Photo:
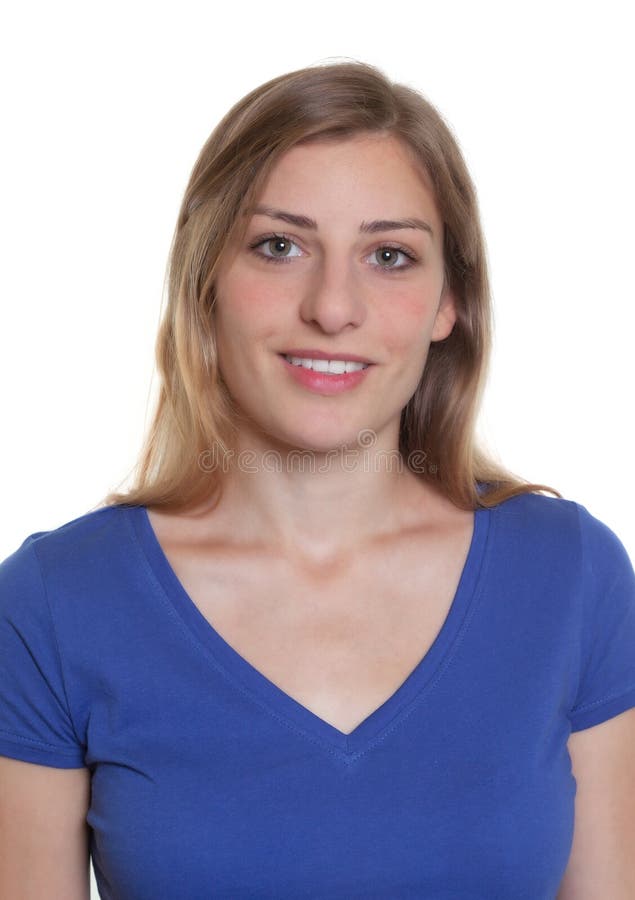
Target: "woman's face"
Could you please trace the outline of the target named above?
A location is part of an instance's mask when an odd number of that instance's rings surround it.
[[[216,279],[215,323],[220,368],[224,380],[255,438],[321,452],[355,443],[361,430],[374,431],[373,446],[384,449],[397,449],[401,411],[417,388],[431,342],[448,336],[456,319],[451,293],[443,293],[443,227],[433,196],[397,139],[386,135],[362,135],[336,142],[313,143],[292,148],[278,161],[249,217],[245,239],[226,256]],[[344,360],[352,354],[372,362],[362,376],[323,376],[311,384],[303,383],[281,355],[290,350],[323,351],[330,360]]]

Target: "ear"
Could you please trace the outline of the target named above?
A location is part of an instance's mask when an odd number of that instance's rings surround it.
[[[447,288],[444,288],[436,315],[431,336],[431,341],[437,341],[442,340],[449,336],[453,328],[457,318],[456,307],[456,300],[452,291]]]

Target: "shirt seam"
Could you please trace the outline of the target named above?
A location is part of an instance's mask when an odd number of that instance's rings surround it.
[[[254,692],[232,675],[216,657],[210,649],[199,640],[184,621],[172,603],[164,586],[157,576],[137,533],[135,525],[126,514],[125,519],[127,527],[133,538],[134,544],[146,574],[150,578],[153,588],[157,591],[164,608],[187,640],[216,670],[223,679],[251,702],[256,704],[262,711],[298,736],[325,751],[334,758],[352,762],[351,755],[348,751],[333,746],[277,713]]]
[[[574,716],[579,713],[583,713],[602,705],[627,695],[635,691],[635,682],[628,688],[618,693],[612,693],[590,703],[574,708],[570,711],[570,715]]]
[[[79,747],[75,750],[69,748],[51,744],[36,739],[25,737],[0,728],[0,737],[5,737],[13,741],[17,741],[22,744],[31,745],[47,750],[53,751],[68,756],[76,756],[78,752],[81,754],[81,748]]]
[[[588,541],[583,523],[582,508],[580,503],[572,501],[576,510],[578,530],[580,545],[580,573],[582,602],[582,620],[588,622],[587,628],[592,631],[597,615],[596,609],[586,602],[584,578],[585,564],[588,557]],[[579,672],[577,688],[578,692],[585,685],[592,660],[592,653],[588,652],[586,661],[582,662],[582,656],[585,646],[589,644],[588,636],[583,625],[580,631],[579,662]],[[607,598],[613,593],[623,575],[618,571],[605,594]],[[603,702],[614,698],[608,697],[601,701],[595,701],[582,707],[571,707],[570,715],[586,709],[596,703]]]
[[[59,666],[63,693],[66,706],[65,710],[72,728],[75,739],[78,743],[78,749],[80,753],[85,744],[80,738],[72,715],[64,670],[64,666],[54,617],[40,559],[34,541],[31,545],[35,558],[40,579],[42,585],[44,598],[50,619],[53,639]]]

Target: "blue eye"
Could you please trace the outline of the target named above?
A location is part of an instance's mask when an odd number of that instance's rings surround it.
[[[269,263],[289,263],[292,259],[303,256],[296,242],[284,234],[272,233],[256,240],[248,245],[250,250],[261,259]],[[406,260],[400,264],[386,265],[380,264],[371,264],[371,267],[387,272],[402,271],[410,268],[417,263],[417,258],[412,252],[401,246],[388,244],[376,248],[371,255],[378,259],[378,254],[382,254],[380,258],[386,263],[401,257]],[[267,248],[270,252],[266,253],[260,248]],[[294,247],[297,252],[293,253],[284,251],[291,251]]]
[[[395,254],[399,255],[406,258],[407,262],[400,265],[392,265],[388,266],[380,265],[377,267],[386,271],[397,270],[401,270],[409,268],[416,262],[416,257],[404,248],[390,245],[385,245],[372,252],[376,255],[381,253],[384,263],[388,261],[385,257],[386,254],[393,254],[393,260]]]
[[[258,256],[268,262],[286,262],[289,258],[294,258],[302,254],[298,253],[292,255],[283,253],[284,249],[284,245],[294,245],[297,249],[297,244],[289,238],[283,235],[277,234],[273,234],[263,238],[259,238],[256,242],[249,245],[249,248]],[[263,245],[268,248],[271,244],[275,249],[274,255],[270,255],[259,250]],[[276,255],[279,251],[281,255]]]

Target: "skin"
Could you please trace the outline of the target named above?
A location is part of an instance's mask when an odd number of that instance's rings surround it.
[[[400,414],[418,385],[431,342],[447,337],[455,322],[455,300],[443,287],[442,223],[431,192],[404,149],[394,138],[364,135],[342,141],[295,147],[278,161],[255,204],[313,218],[317,231],[249,211],[244,234],[225,255],[216,279],[215,327],[221,375],[241,413],[242,422],[235,448],[239,462],[224,470],[221,500],[184,515],[149,511],[150,521],[172,567],[188,595],[228,643],[259,672],[324,721],[347,734],[399,688],[439,633],[454,597],[473,534],[474,513],[457,508],[405,466],[397,464]],[[337,358],[347,351],[375,362],[358,386],[337,395],[318,394],[296,383],[278,353],[292,348],[320,348]],[[429,224],[433,232],[415,228],[360,234],[360,222],[417,218]],[[273,233],[285,235],[290,241],[279,248],[287,262],[271,263],[262,257],[277,252]],[[381,249],[398,243],[417,260],[412,266],[396,251],[384,262]],[[291,465],[291,455],[304,451],[306,466]],[[364,430],[374,438],[359,448],[357,437]],[[393,466],[378,464],[381,454],[393,459]]]
[[[417,387],[431,342],[446,338],[456,319],[454,296],[443,287],[443,226],[432,192],[400,142],[389,135],[358,135],[353,138],[294,147],[278,160],[256,204],[309,216],[317,222],[317,231],[251,212],[245,239],[227,255],[216,281],[215,320],[220,371],[244,418],[235,452],[249,451],[248,464],[231,466],[223,497],[214,514],[216,525],[239,542],[266,541],[310,565],[343,560],[384,535],[388,537],[448,514],[448,503],[403,466],[375,464],[377,454],[397,454],[400,414]],[[299,385],[289,376],[278,354],[289,348],[321,348],[337,358],[348,350],[376,363],[359,386],[335,396],[319,395]],[[427,221],[433,232],[412,228],[360,234],[362,220],[415,218]],[[312,451],[313,465],[303,468],[287,463],[287,454],[298,449]],[[382,247],[400,245],[415,257],[414,263],[398,251],[382,263]],[[373,444],[361,454],[356,437],[364,428],[374,434]],[[280,248],[271,240],[251,250],[249,244],[281,233],[291,241]],[[342,449],[355,450],[346,466],[340,463]],[[263,454],[273,452],[279,465],[266,465]],[[288,261],[275,264],[262,258],[277,254]]]

